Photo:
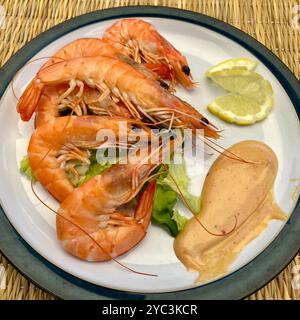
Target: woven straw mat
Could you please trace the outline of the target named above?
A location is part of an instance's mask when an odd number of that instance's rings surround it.
[[[299,80],[300,74],[299,61],[300,35],[300,30],[294,27],[296,11],[300,12],[300,2],[291,0],[190,0],[155,0],[151,1],[127,0],[110,1],[106,0],[15,0],[0,0],[0,20],[1,13],[5,12],[5,25],[0,31],[0,62],[1,66],[17,51],[26,43],[42,32],[59,23],[71,18],[91,11],[113,7],[135,5],[159,5],[186,9],[202,13],[224,21],[240,29],[254,37],[271,50],[291,69]],[[6,290],[0,290],[0,299],[56,299],[24,278],[0,253],[0,264],[6,269]],[[296,265],[300,263],[300,256],[297,256],[286,269],[271,282],[259,291],[247,298],[252,300],[271,299],[300,299],[300,289],[293,289],[293,277],[298,269]]]

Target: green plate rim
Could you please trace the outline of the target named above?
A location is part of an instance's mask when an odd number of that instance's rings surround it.
[[[102,299],[106,300],[115,299],[170,299],[174,300],[183,299],[240,299],[249,295],[262,287],[284,269],[297,253],[300,248],[300,208],[298,199],[296,206],[288,222],[268,247],[249,263],[235,272],[221,279],[196,288],[167,293],[144,294],[115,290],[95,285],[80,279],[67,273],[54,265],[41,256],[22,239],[8,220],[2,208],[0,208],[0,249],[4,256],[25,276],[41,288],[59,298],[66,299]],[[208,28],[225,36],[241,45],[262,61],[277,78],[286,91],[294,106],[299,118],[300,114],[300,84],[293,74],[274,54],[255,39],[238,29],[224,22],[199,13],[180,9],[152,6],[128,6],[96,11],[73,18],[58,25],[42,33],[19,50],[0,70],[0,99],[16,72],[35,54],[45,46],[63,35],[86,25],[109,19],[144,16],[172,19],[184,21]]]

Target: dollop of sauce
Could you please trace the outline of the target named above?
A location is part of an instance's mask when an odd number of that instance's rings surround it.
[[[201,197],[201,213],[189,220],[174,242],[174,250],[180,261],[191,271],[199,271],[199,276],[196,283],[202,283],[216,278],[227,273],[230,265],[245,246],[265,229],[271,219],[286,220],[286,216],[275,202],[273,196],[273,189],[278,167],[277,159],[272,149],[262,142],[254,141],[244,141],[231,146],[228,150],[249,162],[244,162],[231,159],[223,155],[219,156],[210,169],[205,180]],[[203,223],[204,229],[199,222]]]

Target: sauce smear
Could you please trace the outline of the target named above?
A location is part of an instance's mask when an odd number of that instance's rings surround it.
[[[231,264],[245,246],[266,228],[270,220],[275,219],[286,220],[286,216],[275,202],[273,198],[273,187],[277,172],[278,166],[276,155],[266,144],[256,141],[244,141],[231,146],[228,150],[252,163],[246,163],[220,155],[210,169],[204,183],[201,198],[202,208],[197,217],[209,231],[215,234],[226,234],[222,236],[216,236],[205,231],[195,217],[189,220],[185,227],[174,241],[174,249],[177,256],[189,271],[199,271],[198,283],[203,283],[225,274]],[[230,232],[236,224],[236,228]]]

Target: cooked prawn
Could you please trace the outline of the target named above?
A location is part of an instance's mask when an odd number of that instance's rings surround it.
[[[45,86],[37,106],[35,122],[35,126],[36,128],[48,123],[52,118],[71,114],[76,116],[91,115],[118,116],[128,118],[132,117],[131,116],[127,108],[121,103],[117,103],[108,97],[102,97],[98,90],[85,86],[83,90],[73,90],[73,92],[69,92],[69,85],[65,84],[54,86]]]
[[[163,37],[159,33],[150,23],[139,19],[130,18],[119,20],[106,30],[103,38],[122,44],[126,49],[130,51],[130,57],[134,59],[137,63],[145,62],[148,67],[154,70],[156,65],[164,64],[169,72],[166,72],[167,79],[171,75],[174,79],[185,87],[189,89],[193,87],[193,83],[189,66],[186,58]]]
[[[41,69],[44,69],[55,63],[81,57],[105,56],[114,57],[121,59],[132,65],[147,76],[159,81],[162,86],[167,87],[166,83],[160,80],[160,77],[146,67],[136,63],[128,58],[128,53],[120,44],[103,40],[96,38],[81,38],[68,44],[55,53],[52,58],[43,65]],[[35,77],[25,89],[20,98],[17,106],[17,110],[20,115],[22,120],[27,121],[30,119],[37,106],[44,88],[44,84],[40,83]],[[73,83],[71,92],[75,88]],[[79,88],[80,92],[82,93],[82,88]],[[67,93],[69,92],[66,88]]]
[[[176,148],[181,145],[183,141],[180,134],[171,141],[167,138],[162,140],[160,146],[153,151],[147,143],[144,149],[146,153],[138,162],[134,156],[128,155],[128,164],[116,164],[101,174],[96,176],[73,191],[61,204],[57,217],[57,235],[64,248],[73,255],[88,261],[101,261],[113,259],[129,250],[142,240],[150,221],[155,187],[155,180],[151,181],[141,196],[136,197],[147,180],[152,179],[156,174],[150,175]],[[154,154],[158,156],[153,164],[151,158]]]
[[[115,118],[108,117],[86,116],[79,117],[73,116],[65,116],[67,117],[53,118],[46,124],[40,127],[34,131],[31,137],[28,148],[28,158],[33,174],[37,179],[51,194],[55,198],[59,201],[63,200],[75,189],[69,178],[69,174],[76,174],[76,169],[75,167],[78,162],[88,167],[90,163],[89,156],[89,149],[97,148],[102,143],[97,140],[97,133],[102,129],[108,129],[112,130],[118,139],[121,135],[128,134],[136,121],[123,118],[113,117]],[[126,121],[127,125],[126,132],[120,130],[119,123],[120,121]]]
[[[141,165],[137,171],[135,165],[115,165],[100,175],[96,176],[75,190],[61,203],[56,222],[58,239],[60,240],[65,250],[75,256],[87,261],[104,261],[117,257],[131,249],[143,239],[151,218],[153,199],[155,188],[155,180],[150,183],[139,199],[137,204],[131,202],[140,190],[154,167],[153,165]],[[132,175],[137,174],[140,183],[136,189],[132,189]]]
[[[129,65],[119,60],[107,57],[86,57],[57,63],[41,70],[37,75],[37,79],[44,85],[55,85],[74,81],[81,82],[90,86],[95,87],[104,95],[110,94],[112,98],[122,101],[135,119],[146,119],[154,123],[161,123],[170,128],[180,128],[203,129],[205,136],[217,138],[218,133],[215,127],[195,109],[192,106],[173,95],[163,88],[155,81],[147,77]]]
[[[42,69],[60,61],[65,61],[73,58],[77,58],[87,56],[94,56],[101,55],[116,56],[122,52],[122,47],[117,48],[107,42],[100,39],[94,38],[83,38],[74,41],[68,44],[56,52],[42,67]],[[36,107],[43,90],[43,84],[41,84],[34,78],[28,85],[23,93],[20,98],[17,106],[17,110],[20,114],[22,120],[27,121],[30,119]]]

